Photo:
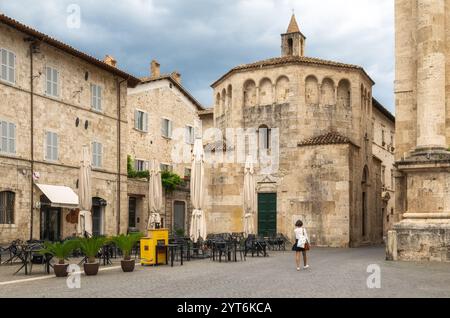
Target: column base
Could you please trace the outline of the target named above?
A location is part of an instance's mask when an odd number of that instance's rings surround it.
[[[436,162],[443,163],[450,162],[450,153],[447,149],[440,147],[435,147],[431,146],[429,147],[418,147],[413,151],[411,152],[407,158],[403,159],[400,163],[408,164],[421,163],[431,163]]]
[[[394,226],[394,230],[389,234],[397,237],[392,238],[395,242],[396,251],[390,251],[387,255],[395,260],[406,261],[448,262],[450,262],[450,219],[442,218],[444,219],[407,219],[402,221]],[[395,257],[390,256],[394,253]]]

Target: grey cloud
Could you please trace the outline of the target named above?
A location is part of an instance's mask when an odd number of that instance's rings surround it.
[[[363,66],[377,83],[373,94],[393,112],[394,49],[393,0],[222,0],[130,0],[126,1],[52,0],[0,0],[0,11],[95,56],[101,58],[107,53],[117,57],[121,68],[138,76],[147,75],[150,60],[156,58],[162,63],[162,72],[180,71],[183,76],[183,83],[206,107],[212,104],[212,92],[209,85],[233,66],[280,55],[280,34],[285,31],[294,8],[301,28],[307,37],[307,55],[355,64]],[[80,30],[67,29],[65,22],[67,17],[67,6],[73,3],[80,5],[82,14],[82,26]]]

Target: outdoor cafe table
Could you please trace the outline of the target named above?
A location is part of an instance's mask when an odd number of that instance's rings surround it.
[[[166,245],[158,245],[155,247],[156,251],[155,260],[156,265],[159,265],[158,259],[158,255],[160,251],[164,251],[166,255],[166,265],[168,265],[169,259],[169,254],[170,252],[170,257],[171,267],[173,267],[174,260],[176,251],[178,249],[180,249],[180,256],[181,266],[183,266],[183,244],[170,244]]]
[[[221,257],[222,253],[225,253],[225,256],[228,261],[232,261],[232,252],[234,255],[234,261],[237,262],[237,248],[236,250],[237,241],[233,240],[232,242],[226,241],[213,241],[212,244],[213,248],[212,249],[213,256],[213,260],[215,260],[216,252],[220,253],[219,254],[219,262],[221,262]]]
[[[25,275],[31,275],[32,273],[32,269],[33,253],[36,253],[42,247],[39,245],[33,244],[31,245],[22,245],[19,247],[20,249],[19,253],[17,254],[22,263],[22,266],[13,274],[15,275],[21,271],[23,268],[25,272]],[[45,254],[44,256],[43,254],[45,269],[48,275],[49,273],[50,275],[50,267],[54,267],[50,263],[53,258],[53,256],[49,254]],[[30,270],[28,269],[28,265],[30,265]]]

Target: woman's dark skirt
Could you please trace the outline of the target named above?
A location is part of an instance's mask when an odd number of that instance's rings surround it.
[[[298,240],[296,240],[296,241],[292,248],[293,251],[300,252],[306,251],[305,248],[301,248],[297,246],[298,244]]]

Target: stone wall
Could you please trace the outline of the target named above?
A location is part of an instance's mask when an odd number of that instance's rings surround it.
[[[134,158],[141,160],[148,161],[155,159],[164,164],[173,165],[174,172],[183,177],[185,173],[185,168],[190,168],[192,146],[185,143],[185,129],[187,125],[194,127],[198,127],[199,119],[196,106],[185,97],[176,86],[166,79],[142,84],[133,89],[129,89],[128,94],[128,103],[129,107],[128,112],[129,129],[128,136],[129,140],[133,140],[128,146],[127,153]],[[136,109],[144,111],[148,113],[148,132],[142,132],[134,129],[135,120],[134,118]],[[172,123],[173,137],[169,138],[163,137],[161,131],[161,122],[163,118],[171,119]]]
[[[382,209],[384,210],[383,218],[384,226],[384,236],[386,236],[388,231],[392,229],[394,224],[401,220],[401,215],[397,214],[395,208],[395,176],[396,172],[394,152],[395,148],[395,122],[389,119],[374,106],[373,115],[374,134],[373,149],[373,154],[382,161],[382,167],[384,167],[384,174],[381,178],[383,193]],[[384,133],[384,141],[383,138],[383,131]]]
[[[179,201],[186,202],[185,229],[186,236],[189,233],[190,221],[192,213],[192,207],[190,201],[190,195],[189,182],[185,186],[179,187],[173,191],[167,191],[163,190],[163,202],[164,206],[161,215],[163,226],[173,232],[173,224],[174,202]],[[137,217],[139,221],[137,229],[144,233],[147,228],[149,214],[148,201],[148,180],[132,179],[128,179],[128,196],[136,198],[137,204]]]

